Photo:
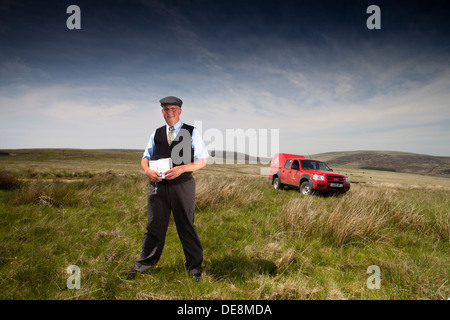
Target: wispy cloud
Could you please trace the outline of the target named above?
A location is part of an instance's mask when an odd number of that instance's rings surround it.
[[[59,147],[94,148],[113,147],[119,145],[126,148],[144,148],[152,129],[162,121],[161,111],[157,109],[149,110],[149,102],[129,99],[121,101],[111,94],[118,88],[90,87],[82,87],[59,85],[57,86],[27,87],[17,88],[12,92],[0,91],[0,140],[3,148],[40,147]],[[106,92],[110,92],[112,97],[108,98]]]
[[[75,102],[69,101],[59,101],[56,105],[45,108],[44,112],[49,116],[53,117],[57,119],[68,120],[72,120],[76,121],[78,120],[87,119],[91,120],[97,118],[103,118],[120,115],[134,108],[129,105],[125,104],[121,105],[99,106],[85,105],[81,105],[76,100]]]

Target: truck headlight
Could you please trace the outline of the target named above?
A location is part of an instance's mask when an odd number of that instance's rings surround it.
[[[346,183],[350,183],[350,181],[348,177],[345,177],[345,179]]]
[[[314,174],[313,177],[314,180],[320,180],[324,181],[325,179],[326,178],[322,175],[320,175]]]

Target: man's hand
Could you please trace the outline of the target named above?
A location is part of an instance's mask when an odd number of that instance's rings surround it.
[[[193,163],[177,166],[170,169],[165,172],[165,177],[167,180],[171,180],[176,178],[185,172],[193,172],[205,166],[206,164],[206,159],[196,159]]]
[[[145,173],[152,183],[153,182],[159,182],[163,180],[159,177],[161,176],[157,171],[149,169],[145,170]]]
[[[165,172],[165,177],[167,180],[171,180],[176,178],[182,174],[185,171],[183,166],[178,166],[174,167]]]
[[[149,169],[149,160],[145,158],[144,157],[141,161],[141,166],[144,171],[144,172],[150,180],[152,182],[158,182],[162,181],[160,177],[161,176],[157,171]]]
[[[196,159],[193,163],[177,166],[173,168],[166,171],[165,173],[165,177],[168,181],[176,178],[185,172],[193,172],[205,166],[206,164],[206,159]],[[147,175],[151,182],[158,182],[162,181],[161,176],[158,172],[149,168],[149,160],[144,158],[141,161],[141,166],[145,173]]]

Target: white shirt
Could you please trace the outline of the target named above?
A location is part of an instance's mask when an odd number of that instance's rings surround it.
[[[209,157],[209,153],[208,152],[205,144],[197,129],[194,127],[191,138],[191,144],[194,149],[194,160],[199,159],[205,159]],[[154,156],[155,145],[154,138],[156,130],[154,131],[151,136],[148,143],[143,155],[143,158],[150,160],[154,160],[153,156]],[[180,121],[174,125],[174,137],[177,136],[183,124],[184,123]],[[170,126],[166,124],[166,135],[168,135],[169,130]]]

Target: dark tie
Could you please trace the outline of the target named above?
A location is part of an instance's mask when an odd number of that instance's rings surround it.
[[[170,146],[174,139],[174,127],[172,126],[169,127],[168,142],[169,146]]]

